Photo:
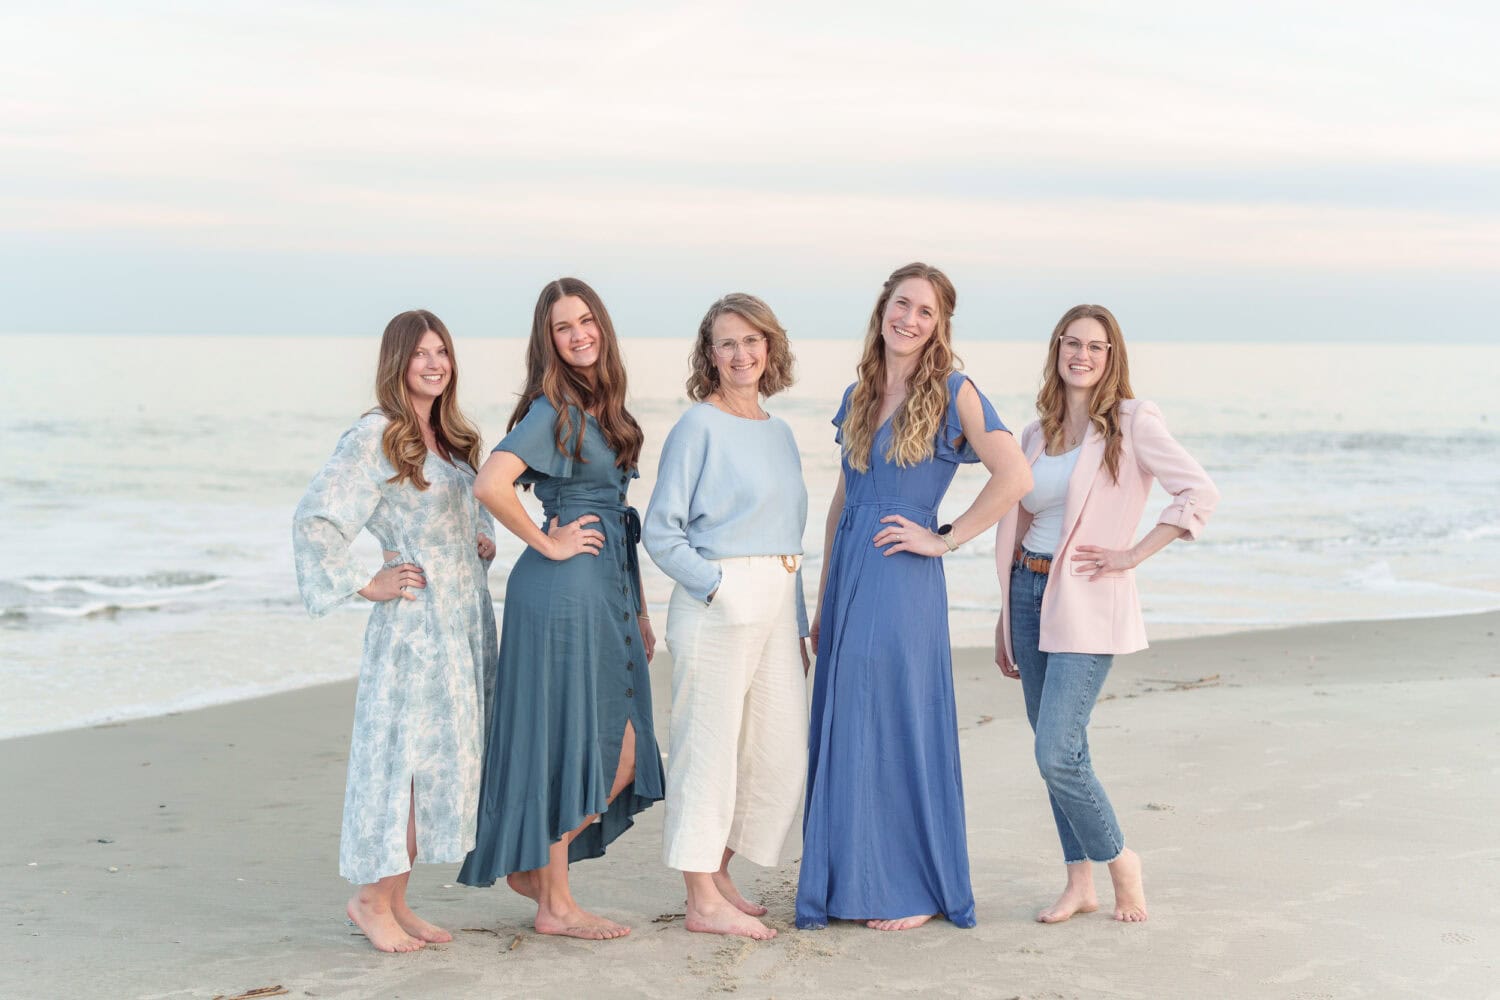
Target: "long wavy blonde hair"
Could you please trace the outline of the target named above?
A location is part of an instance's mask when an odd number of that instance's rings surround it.
[[[538,296],[526,358],[526,380],[521,397],[507,424],[507,432],[520,422],[538,397],[545,395],[557,411],[555,438],[558,452],[581,462],[586,413],[592,412],[608,444],[616,455],[616,466],[625,470],[637,466],[644,437],[640,426],[626,407],[627,379],[613,323],[599,295],[581,279],[566,277],[550,282]],[[595,318],[599,332],[598,357],[592,369],[592,379],[565,362],[558,353],[551,329],[551,309],[560,299],[570,296],[580,298]]]
[[[870,318],[856,382],[842,426],[843,452],[852,468],[865,473],[869,469],[872,446],[880,426],[879,413],[886,382],[885,344],[882,334],[884,316],[891,297],[902,282],[915,277],[924,280],[933,288],[938,304],[936,326],[908,380],[906,397],[893,415],[891,443],[884,457],[900,466],[912,466],[933,456],[936,436],[941,431],[949,402],[947,380],[961,363],[951,346],[951,323],[956,305],[956,289],[944,273],[937,268],[917,261],[897,269],[885,281]]]
[[[719,388],[719,373],[712,346],[713,326],[719,317],[727,313],[734,313],[767,338],[767,362],[758,384],[758,392],[765,397],[769,397],[791,386],[795,382],[794,370],[795,362],[786,332],[768,305],[761,299],[745,293],[730,293],[715,301],[702,319],[690,358],[690,373],[686,383],[687,397],[696,402],[702,401]]]
[[[1059,453],[1065,448],[1066,387],[1058,371],[1062,339],[1068,327],[1078,319],[1091,318],[1103,325],[1109,345],[1104,372],[1094,387],[1089,403],[1089,420],[1106,442],[1104,461],[1112,479],[1117,482],[1122,440],[1119,419],[1119,401],[1135,397],[1130,385],[1127,352],[1119,323],[1110,311],[1101,305],[1082,304],[1069,309],[1058,322],[1052,335],[1036,406],[1048,452]]]
[[[459,372],[452,338],[443,322],[430,311],[418,309],[400,313],[389,322],[382,335],[375,384],[376,407],[389,421],[382,435],[382,448],[396,473],[387,481],[398,484],[408,480],[419,490],[425,490],[429,484],[423,472],[427,449],[422,437],[419,418],[411,402],[407,379],[408,366],[422,339],[428,331],[438,334],[448,352],[451,374],[448,384],[430,409],[429,422],[439,449],[445,457],[465,461],[477,471],[481,457],[480,433],[462,412],[457,403]]]

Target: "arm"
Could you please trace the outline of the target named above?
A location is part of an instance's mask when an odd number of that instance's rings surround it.
[[[642,527],[642,541],[651,559],[690,595],[700,602],[707,602],[719,586],[721,571],[717,565],[700,555],[690,540],[688,532],[695,496],[704,467],[708,442],[701,430],[679,421],[667,437],[659,463],[656,482]]]
[[[494,521],[490,513],[482,505],[478,512],[477,551],[487,573],[496,555],[496,547],[494,539]]]
[[[822,599],[825,593],[831,560],[831,553],[837,528],[845,503],[845,483],[841,467],[825,523],[823,554],[818,593],[818,606],[810,628],[809,639],[814,651],[817,649],[819,640]]]
[[[1128,550],[1113,550],[1091,545],[1078,545],[1071,561],[1097,564],[1089,579],[1096,580],[1106,573],[1129,571],[1176,539],[1195,539],[1218,503],[1219,493],[1204,470],[1169,433],[1157,406],[1143,401],[1131,419],[1132,450],[1139,467],[1160,483],[1174,497],[1152,529]]]
[[[987,431],[978,392],[967,380],[958,393],[958,407],[964,435],[991,475],[971,506],[952,523],[952,539],[960,545],[994,526],[1032,487],[1031,470],[1014,436],[1005,430]],[[950,550],[943,537],[899,515],[891,515],[881,519],[889,525],[876,536],[874,543],[878,546],[895,543],[882,551],[887,556],[904,551],[935,557],[944,555]]]
[[[516,493],[515,484],[527,467],[525,462],[515,454],[504,451],[493,452],[481,469],[474,485],[475,496],[511,533],[547,558],[561,561],[583,553],[597,555],[603,544],[603,536],[598,530],[584,527],[599,520],[596,515],[588,514],[560,527],[555,517],[548,532],[544,532],[533,523]]]
[[[401,597],[416,599],[405,588],[425,588],[425,579],[420,568],[411,563],[382,568],[369,579],[350,559],[350,547],[381,501],[385,484],[381,464],[380,426],[374,421],[365,419],[342,436],[331,458],[310,484],[295,513],[293,524],[294,557],[300,593],[310,614],[321,617],[357,594],[375,602]]]
[[[636,576],[637,590],[642,596],[642,602],[637,614],[637,623],[648,665],[653,660],[656,640],[645,598],[643,579],[638,567]]]

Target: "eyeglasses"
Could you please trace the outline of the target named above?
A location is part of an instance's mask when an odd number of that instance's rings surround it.
[[[1063,354],[1074,355],[1086,348],[1090,359],[1101,360],[1107,356],[1112,345],[1105,341],[1091,341],[1086,343],[1074,337],[1068,336],[1060,339],[1060,344]]]
[[[714,342],[712,346],[714,353],[720,358],[730,358],[734,356],[738,349],[742,348],[746,354],[752,354],[762,347],[767,343],[767,335],[760,333],[745,336],[742,340],[726,339]]]

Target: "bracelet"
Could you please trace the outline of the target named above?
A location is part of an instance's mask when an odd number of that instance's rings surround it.
[[[649,622],[651,619],[648,613],[637,613],[637,619]]]

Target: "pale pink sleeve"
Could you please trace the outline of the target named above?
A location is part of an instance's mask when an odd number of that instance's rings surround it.
[[[1142,401],[1135,410],[1132,426],[1133,451],[1138,465],[1157,480],[1173,498],[1158,518],[1158,523],[1176,526],[1184,530],[1186,539],[1196,539],[1217,505],[1220,495],[1214,484],[1202,467],[1170,434],[1159,409],[1155,404]]]

